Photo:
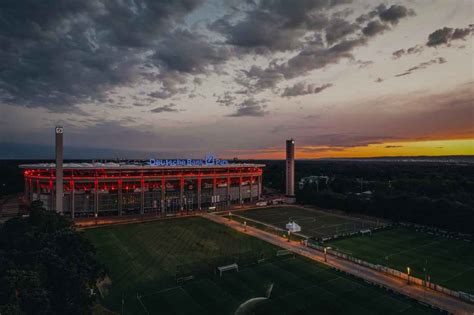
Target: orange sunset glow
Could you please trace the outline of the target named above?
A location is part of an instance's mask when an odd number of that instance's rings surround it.
[[[459,155],[474,155],[474,139],[462,139],[460,140],[441,140],[419,141],[395,142],[390,142],[345,148],[317,147],[305,146],[297,148],[296,157],[302,159],[325,158],[349,158],[353,157],[358,158],[373,157],[396,156],[436,156]],[[286,156],[284,150],[272,152],[264,152],[254,155],[245,155],[245,158],[258,159],[282,159]]]

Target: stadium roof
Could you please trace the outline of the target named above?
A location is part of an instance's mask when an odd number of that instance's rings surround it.
[[[191,166],[187,165],[181,166],[161,166],[151,165],[140,163],[135,164],[125,163],[120,163],[110,162],[104,163],[96,162],[94,163],[66,163],[63,165],[63,169],[103,169],[126,170],[167,169],[171,168],[174,169],[205,168],[219,168],[242,167],[265,167],[265,164],[241,163],[230,163],[223,165],[207,165]],[[20,168],[25,169],[55,169],[56,165],[55,163],[39,163],[35,164],[23,164],[19,165]]]

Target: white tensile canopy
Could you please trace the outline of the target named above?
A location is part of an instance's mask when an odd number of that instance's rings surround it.
[[[295,232],[299,232],[301,231],[301,227],[293,221],[286,224],[286,229],[289,230],[289,231],[294,233]]]

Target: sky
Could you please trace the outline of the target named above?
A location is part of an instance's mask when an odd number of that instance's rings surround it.
[[[119,150],[157,157],[199,157],[209,153],[228,158],[284,158],[285,139],[295,138],[297,158],[439,155],[474,155],[474,2],[469,0],[369,1],[331,0],[234,0],[183,0],[165,1],[143,0],[3,0],[0,4],[0,148],[4,156],[14,157],[30,146],[50,147],[54,140],[54,126],[63,125],[66,146],[86,149],[93,159],[94,150]]]

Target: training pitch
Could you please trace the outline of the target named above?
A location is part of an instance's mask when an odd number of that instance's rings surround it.
[[[286,224],[293,221],[300,225],[302,229],[299,234],[309,237],[320,239],[333,237],[334,235],[358,232],[365,229],[370,229],[382,226],[384,223],[373,220],[361,219],[314,209],[304,208],[296,206],[280,206],[276,207],[261,208],[234,212],[236,215],[284,229]]]
[[[85,235],[96,245],[98,258],[106,265],[112,283],[102,302],[105,307],[117,313],[131,314],[347,314],[429,314],[435,311],[406,298],[386,291],[299,256],[287,255],[277,247],[202,218],[194,217],[118,226],[112,226],[86,230]],[[239,271],[224,272],[221,278],[216,272],[216,267],[235,262],[239,263]],[[177,283],[177,277],[184,282]]]
[[[361,236],[328,242],[333,248],[361,259],[377,264],[384,265],[403,272],[407,272],[407,267],[410,267],[411,274],[423,280],[428,274],[432,282],[448,288],[474,294],[474,244],[461,240],[447,239],[441,236],[416,231],[403,228],[374,232],[371,236]]]

